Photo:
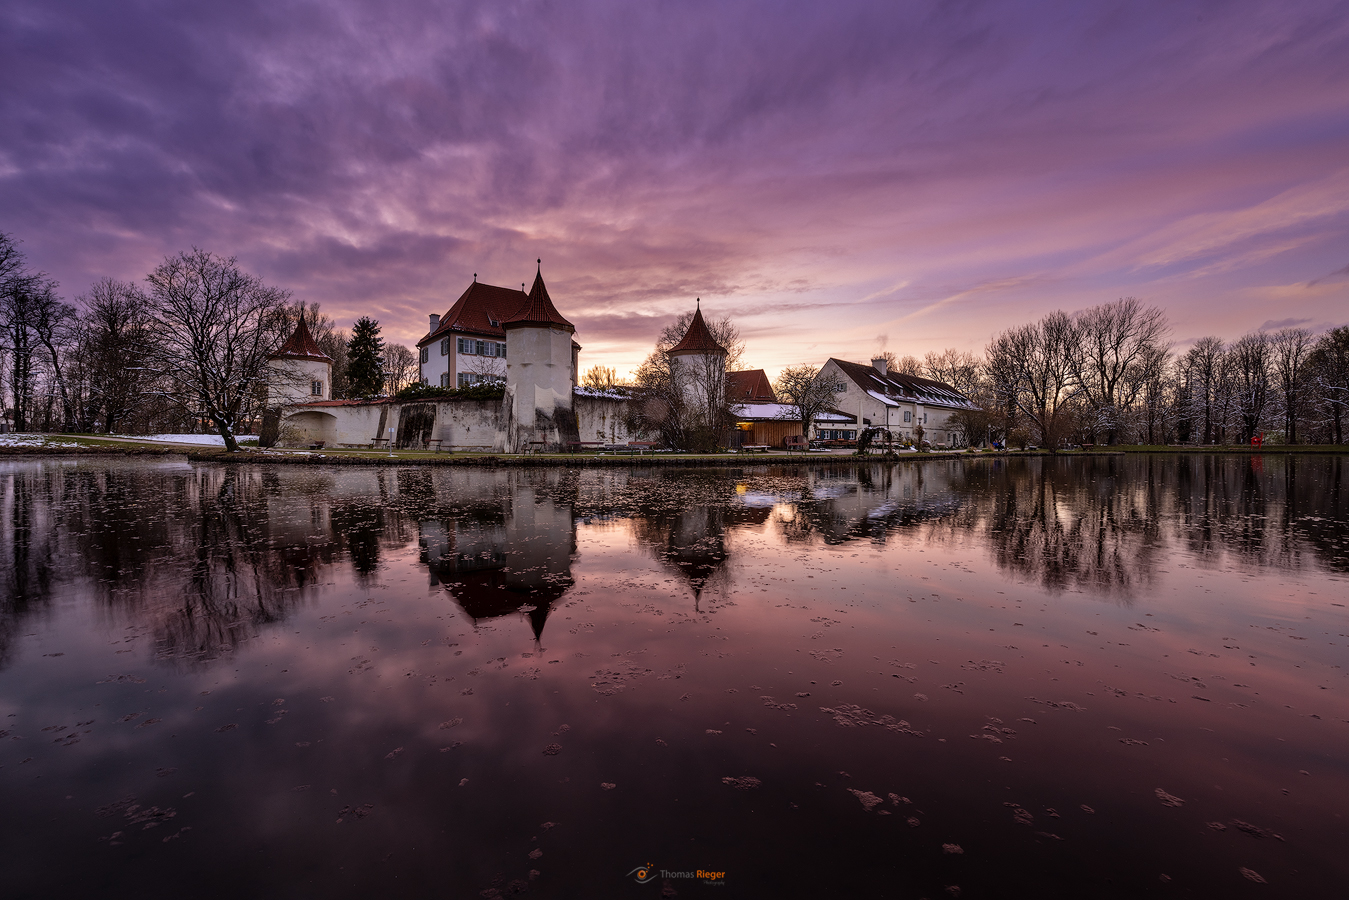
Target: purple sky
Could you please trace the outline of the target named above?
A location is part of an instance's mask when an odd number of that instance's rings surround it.
[[[869,356],[881,345],[903,356],[946,347],[980,350],[995,331],[1059,307],[1071,311],[1131,294],[1167,309],[1177,344],[1287,323],[1319,328],[1349,322],[1349,4],[1342,2],[901,3],[570,0],[566,3],[232,0],[228,3],[7,0],[0,28],[0,226],[73,298],[101,275],[140,279],[166,255],[195,245],[229,256],[349,325],[363,313],[380,318],[387,338],[412,344],[473,278],[507,286],[530,280],[538,256],[557,307],[577,325],[584,367],[600,362],[626,373],[647,354],[660,326],[701,297],[707,314],[736,316],[754,368]]]

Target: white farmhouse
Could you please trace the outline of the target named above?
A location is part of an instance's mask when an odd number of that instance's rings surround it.
[[[885,358],[873,359],[871,366],[830,358],[820,371],[820,377],[837,380],[839,388],[833,408],[857,417],[857,423],[851,430],[873,427],[884,428],[897,438],[912,440],[917,439],[917,429],[921,424],[923,439],[934,445],[961,446],[967,442],[962,429],[951,417],[960,410],[975,409],[974,404],[957,389],[945,383],[906,374],[889,372]],[[857,434],[834,433],[822,428],[816,438],[855,439]]]

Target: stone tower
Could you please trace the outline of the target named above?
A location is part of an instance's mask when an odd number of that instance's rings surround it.
[[[666,353],[671,359],[671,368],[678,382],[691,424],[697,427],[719,427],[718,414],[725,405],[726,363],[727,351],[715,339],[704,321],[699,303],[683,339]]]
[[[275,354],[270,355],[268,362],[268,406],[278,406],[327,400],[331,399],[331,372],[333,359],[324,353],[312,336],[302,317],[292,334]]]
[[[503,401],[505,428],[502,445],[504,452],[522,452],[532,448],[548,450],[565,449],[566,442],[579,440],[573,407],[573,391],[575,380],[574,326],[560,314],[552,303],[541,275],[541,259],[534,283],[523,305],[500,324],[506,333],[507,355],[506,393]]]

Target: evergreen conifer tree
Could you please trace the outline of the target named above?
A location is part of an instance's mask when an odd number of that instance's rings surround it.
[[[368,317],[363,317],[355,323],[347,349],[347,392],[348,396],[364,398],[376,396],[383,392],[384,384],[383,359],[383,343],[378,322]]]

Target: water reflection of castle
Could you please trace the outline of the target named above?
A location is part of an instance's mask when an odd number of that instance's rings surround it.
[[[554,604],[575,584],[570,568],[576,552],[576,527],[571,504],[557,498],[556,483],[551,491],[530,483],[520,483],[492,504],[478,504],[441,517],[419,521],[421,559],[428,567],[432,585],[442,584],[473,622],[522,612],[528,616],[536,639],[540,639],[547,618]]]

